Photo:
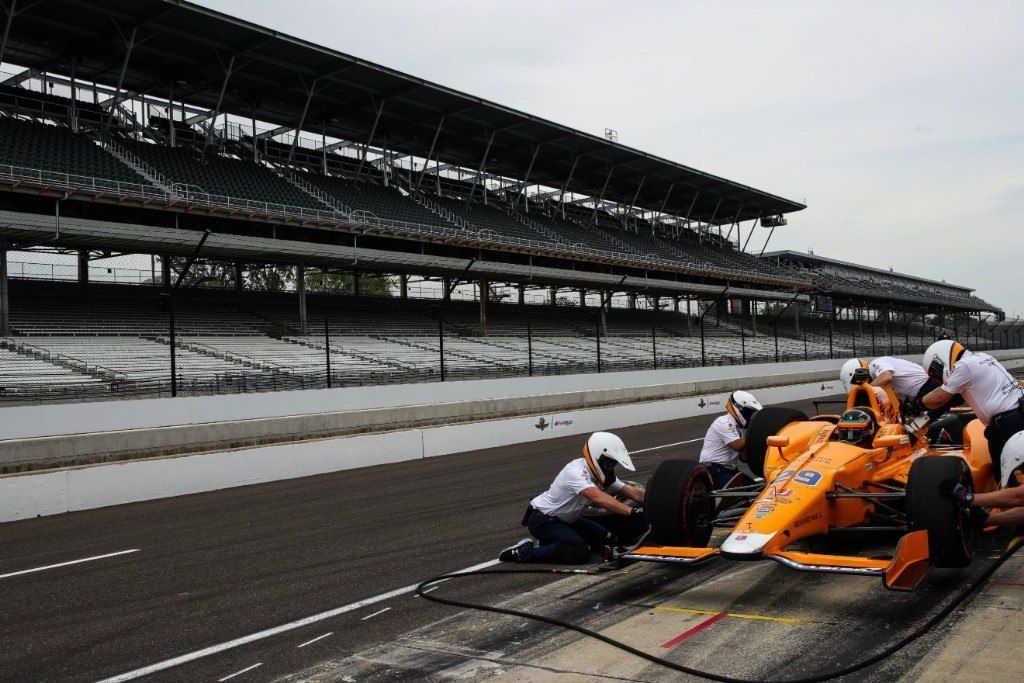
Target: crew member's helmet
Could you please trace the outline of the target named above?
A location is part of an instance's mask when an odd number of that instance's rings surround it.
[[[838,440],[862,447],[869,447],[872,443],[877,430],[877,420],[870,410],[858,408],[848,410],[843,413],[837,425],[837,436]]]
[[[726,404],[726,410],[736,421],[740,427],[745,428],[755,413],[762,409],[762,406],[751,393],[744,391],[735,391],[728,398]]]
[[[583,449],[584,458],[593,474],[604,487],[615,481],[614,469],[616,465],[621,465],[629,471],[635,471],[635,467],[632,462],[624,442],[616,435],[606,432],[595,432],[588,439]]]
[[[1024,431],[1017,433],[1008,440],[1001,454],[1000,471],[1000,488],[1016,487],[1024,484]]]
[[[934,342],[925,352],[922,359],[922,365],[932,380],[939,382],[946,382],[956,363],[966,350],[962,345],[953,340],[944,339]]]
[[[839,378],[845,390],[848,394],[854,384],[864,381],[870,381],[870,376],[868,371],[869,361],[862,359],[850,359],[843,364],[839,374]]]

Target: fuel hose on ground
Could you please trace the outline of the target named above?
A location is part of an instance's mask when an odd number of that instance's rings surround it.
[[[425,580],[416,588],[415,595],[430,601],[455,607],[507,615],[543,623],[576,632],[663,667],[700,678],[728,683],[764,683],[764,679],[747,679],[723,675],[694,668],[648,653],[598,632],[560,619],[509,608],[474,603],[424,592],[428,588],[439,582],[485,575],[542,574],[551,576],[572,574],[593,575],[607,573],[616,570],[597,567],[587,568],[545,568],[486,569],[469,572],[445,574]],[[1018,536],[1013,538],[1001,555],[973,581],[957,594],[955,598],[921,625],[879,652],[853,664],[831,671],[802,678],[780,679],[774,683],[814,683],[831,680],[854,673],[881,662],[897,653],[933,629],[969,598],[979,591],[1000,566],[1020,548],[1024,537]]]

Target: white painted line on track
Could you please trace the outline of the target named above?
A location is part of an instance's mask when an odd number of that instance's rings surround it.
[[[297,646],[297,648],[303,648],[309,645],[326,638],[331,636],[335,632],[328,632],[317,637],[307,641]]]
[[[218,678],[218,683],[221,683],[235,677],[245,673],[262,666],[262,663],[257,663],[255,664],[219,679]]]
[[[367,620],[374,617],[379,615],[391,609],[391,607],[387,607],[368,615],[361,618],[361,620]]]
[[[0,579],[22,575],[52,569],[114,557],[128,554],[138,552],[140,549],[130,549],[111,553],[68,561],[60,563],[28,569],[2,574],[0,574]]]
[[[631,455],[659,450],[676,446],[700,442],[705,441],[704,437],[677,442],[662,445],[641,449],[630,451]]]
[[[105,679],[99,683],[118,683],[135,679],[247,644],[268,638],[374,604],[396,597],[414,592],[418,583],[381,594],[284,624],[218,644]],[[459,570],[451,573],[466,573],[496,565],[500,561],[495,559]]]

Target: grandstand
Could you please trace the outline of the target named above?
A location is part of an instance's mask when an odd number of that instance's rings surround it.
[[[109,0],[89,3],[57,0],[18,8],[0,45],[0,61],[20,66],[0,87],[0,400],[29,401],[248,391],[472,377],[596,371],[839,356],[869,349],[910,352],[942,332],[965,336],[983,348],[1019,343],[1020,328],[968,288],[793,252],[764,252],[772,236],[802,204],[185,2]],[[129,285],[109,283],[99,262],[124,263],[140,263]],[[70,264],[62,274],[29,266],[43,256]],[[379,283],[373,294],[360,291],[360,280]],[[258,275],[276,273],[274,288]],[[306,282],[328,282],[319,293]]]

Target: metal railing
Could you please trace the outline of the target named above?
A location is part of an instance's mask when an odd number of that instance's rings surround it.
[[[507,246],[539,250],[569,257],[585,255],[646,265],[663,265],[670,268],[688,270],[695,274],[723,273],[723,269],[713,266],[706,270],[682,261],[600,250],[588,247],[568,248],[562,244],[525,239],[474,228],[461,229],[383,218],[366,211],[348,213],[270,202],[264,202],[211,193],[192,185],[173,183],[169,193],[155,186],[0,164],[0,179],[16,185],[25,183],[68,190],[110,195],[120,198],[139,198],[147,200],[162,200],[171,205],[186,205],[223,211],[232,214],[240,214],[289,220],[358,226],[368,231],[389,231],[412,237],[443,237],[461,240],[474,239]],[[748,280],[757,274],[736,270],[730,272],[730,276],[742,276]]]

